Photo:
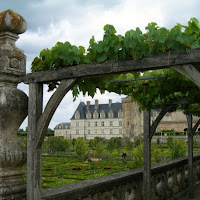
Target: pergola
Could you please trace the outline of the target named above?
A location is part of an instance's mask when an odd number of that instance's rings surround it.
[[[65,95],[74,85],[79,79],[97,76],[102,76],[112,74],[161,69],[166,68],[171,68],[179,72],[190,79],[192,81],[200,88],[200,74],[192,64],[200,63],[200,49],[191,49],[175,52],[165,53],[151,57],[142,59],[136,62],[132,60],[116,61],[106,61],[102,63],[86,64],[67,67],[54,70],[36,72],[25,75],[22,79],[23,82],[29,84],[29,97],[28,120],[28,136],[27,173],[27,199],[32,200],[37,200],[41,199],[41,158],[42,152],[41,150],[43,141],[50,121],[56,109]],[[150,142],[157,125],[164,115],[172,106],[183,103],[190,103],[192,102],[187,102],[183,99],[177,102],[174,102],[170,105],[166,105],[158,116],[154,123],[150,125],[150,111],[144,111],[144,171],[143,175],[144,189],[144,199],[149,200],[151,193],[151,172],[150,149]],[[195,130],[199,126],[200,121],[198,121],[194,128],[192,125],[192,113],[186,113],[188,119],[189,167],[190,186],[191,198],[193,193],[192,164],[193,151],[192,150],[192,137]],[[51,97],[44,110],[42,110],[43,100],[43,84],[51,81],[60,81],[60,85]]]

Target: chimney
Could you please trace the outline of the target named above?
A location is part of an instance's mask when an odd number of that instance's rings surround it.
[[[90,101],[87,101],[87,106],[86,107],[88,111],[90,106]]]
[[[109,105],[110,107],[112,103],[112,99],[109,99]]]
[[[95,100],[95,110],[98,110],[99,105],[98,100]]]
[[[87,107],[91,106],[90,105],[90,101],[87,101]]]

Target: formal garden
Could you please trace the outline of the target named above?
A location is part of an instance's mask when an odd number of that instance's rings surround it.
[[[143,157],[144,152],[143,147],[143,139],[140,137],[136,138],[134,142],[132,142],[127,138],[112,138],[109,140],[97,137],[88,141],[82,138],[79,138],[71,140],[61,137],[56,137],[52,136],[46,138],[43,144],[42,169],[42,187],[43,189],[62,185],[99,177],[123,171],[142,167],[144,162]],[[175,140],[169,135],[167,143],[161,143],[161,142],[159,137],[156,142],[151,144],[151,160],[152,164],[166,161],[187,155],[187,143],[179,139]],[[198,153],[200,145],[194,140],[194,153]],[[26,141],[26,137],[22,138]],[[126,156],[122,156],[124,152]]]

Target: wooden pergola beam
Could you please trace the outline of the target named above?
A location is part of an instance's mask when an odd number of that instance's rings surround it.
[[[39,82],[43,82],[56,81],[66,79],[81,78],[85,78],[93,76],[99,76],[111,74],[124,73],[140,71],[153,70],[167,68],[177,65],[185,65],[189,64],[200,63],[200,49],[187,49],[189,50],[184,50],[172,52],[168,52],[157,55],[150,57],[146,57],[136,62],[132,60],[106,61],[102,63],[86,64],[71,66],[54,70],[41,71],[28,74],[21,78],[22,82],[26,83]]]
[[[190,80],[200,89],[200,73],[191,63],[190,65],[174,66],[171,68],[173,69],[180,73],[181,74],[186,77]]]

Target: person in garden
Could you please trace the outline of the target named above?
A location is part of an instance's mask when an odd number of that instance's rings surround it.
[[[126,153],[124,151],[122,154],[122,158],[125,159],[126,157]]]

